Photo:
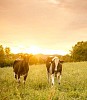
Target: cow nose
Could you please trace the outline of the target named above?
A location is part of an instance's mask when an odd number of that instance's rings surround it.
[[[55,67],[55,72],[57,72],[57,69]]]

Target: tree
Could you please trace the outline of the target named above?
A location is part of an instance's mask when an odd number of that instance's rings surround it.
[[[37,64],[38,62],[38,60],[36,56],[32,56],[32,58],[31,56],[29,61],[31,65],[33,64]]]
[[[75,61],[87,61],[87,41],[83,42],[84,41],[78,42],[76,42],[78,43],[74,45],[76,46],[72,47],[71,56],[74,62]]]
[[[0,57],[3,57],[4,55],[4,49],[2,45],[0,45]]]
[[[8,56],[10,53],[10,49],[11,48],[7,47],[5,49],[5,54]]]
[[[4,55],[4,49],[2,45],[0,45],[0,67],[3,67],[4,65],[5,58]]]
[[[63,60],[65,62],[72,62],[71,55],[68,54],[63,56],[62,55],[61,60]]]

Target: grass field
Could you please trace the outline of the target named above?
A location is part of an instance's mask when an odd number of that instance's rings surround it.
[[[46,69],[45,65],[34,65],[30,66],[30,70],[27,78],[25,86],[24,87],[23,81],[23,77],[21,77],[21,82],[19,86],[17,82],[16,82],[14,78],[13,71],[12,67],[2,68],[0,68],[0,100],[87,100],[87,62],[78,62],[74,63],[75,62],[71,63],[65,63],[63,64],[63,68],[61,84],[59,85],[58,85],[56,80],[55,79],[55,83],[54,87],[52,87],[48,84],[47,77]]]

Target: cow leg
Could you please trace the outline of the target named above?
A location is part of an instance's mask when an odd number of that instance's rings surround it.
[[[17,74],[15,72],[14,75],[15,79],[17,79]]]
[[[50,83],[50,73],[48,71],[47,75],[48,73],[48,83]]]
[[[52,85],[54,85],[54,74],[51,75]]]
[[[61,74],[59,73],[57,73],[57,78],[59,85],[61,81]]]
[[[61,74],[59,77],[59,85],[61,82]]]
[[[17,80],[17,75],[15,73],[15,77]]]
[[[20,74],[18,74],[18,83],[20,83]]]
[[[28,74],[26,74],[25,76],[24,74],[24,79],[23,83],[25,84],[26,79]]]

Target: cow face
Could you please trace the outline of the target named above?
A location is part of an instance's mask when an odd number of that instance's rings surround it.
[[[55,71],[57,71],[57,67],[59,62],[59,58],[58,57],[54,57],[52,60],[53,65],[55,69]]]

